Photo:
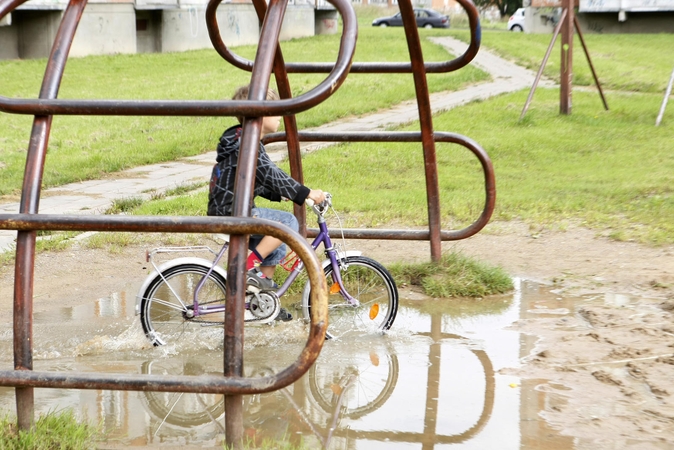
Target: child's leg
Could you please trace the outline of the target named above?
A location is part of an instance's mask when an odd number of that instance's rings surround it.
[[[260,242],[253,248],[257,255],[251,253],[252,259],[259,259],[260,264],[259,268],[266,277],[273,278],[276,266],[276,264],[273,265],[265,264],[265,260],[284,243],[280,240],[271,236],[264,236]],[[260,258],[255,258],[256,255]],[[285,251],[283,251],[284,255],[285,257]],[[277,259],[276,257],[272,259]]]
[[[261,260],[260,269],[266,277],[272,278],[277,264],[281,263],[287,252],[287,246],[279,239],[269,236],[251,236],[249,248],[257,253],[257,255],[251,254],[251,257]],[[281,223],[289,227],[295,231],[299,231],[299,225],[294,215],[288,212],[264,208],[253,208],[252,213],[252,217],[267,219]]]

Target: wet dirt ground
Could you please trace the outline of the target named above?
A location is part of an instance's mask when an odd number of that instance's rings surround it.
[[[509,224],[459,244],[444,245],[501,265],[515,277],[516,290],[512,294],[477,300],[432,300],[403,287],[400,314],[387,336],[364,336],[326,343],[316,366],[296,384],[278,392],[246,398],[246,435],[255,440],[284,438],[308,443],[310,448],[381,448],[662,449],[674,447],[674,419],[669,382],[674,374],[674,358],[671,292],[672,261],[670,249],[611,242],[584,229],[535,233],[520,224]],[[133,313],[136,292],[147,272],[142,245],[116,251],[72,249],[65,252],[39,255],[36,267],[34,352],[35,370],[120,372],[125,373],[220,373],[222,365],[222,331],[210,329],[193,338],[155,349],[148,344]],[[102,419],[110,437],[100,448],[138,447],[199,448],[215,446],[223,438],[222,397],[110,391],[72,391],[37,389],[36,409],[41,412],[70,406],[95,421]],[[272,327],[249,329],[246,342],[246,372],[253,376],[279,370],[294,360],[304,343],[305,329],[299,321]],[[422,243],[359,242],[352,245],[382,262],[429,259],[428,247]],[[11,370],[11,267],[0,272],[0,309],[6,313],[0,327],[0,367]],[[0,388],[0,410],[12,412],[15,404],[12,388]]]

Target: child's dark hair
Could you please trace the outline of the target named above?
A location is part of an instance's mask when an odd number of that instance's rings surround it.
[[[238,88],[233,95],[232,100],[247,100],[249,93],[249,85],[245,85]],[[267,92],[266,100],[279,100],[280,98],[278,93],[273,89],[269,88]],[[235,116],[242,125],[243,122],[243,117],[239,116]]]

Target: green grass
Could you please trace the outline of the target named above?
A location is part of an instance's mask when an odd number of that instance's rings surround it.
[[[232,118],[174,117],[86,117],[56,116],[53,122],[43,182],[44,188],[95,178],[131,167],[200,154],[214,149],[221,132],[236,121]],[[212,49],[180,53],[97,56],[72,59],[67,65],[59,94],[59,98],[105,99],[187,99],[198,100],[230,98],[235,88],[248,82],[251,73],[241,71],[222,61]],[[415,91],[411,74],[352,74],[335,94],[316,108],[297,116],[299,128],[314,127],[346,116],[370,113],[414,97]],[[0,195],[16,195],[21,186],[32,120],[31,116],[0,114]],[[402,29],[381,30],[363,27],[360,32],[355,61],[408,61],[409,57]],[[37,98],[46,62],[44,60],[0,61],[0,94],[8,97]],[[291,40],[281,43],[286,61],[305,61],[328,62],[336,59],[340,36],[333,35]],[[458,72],[429,77],[429,91],[456,90],[475,81],[486,80],[489,76],[473,67]],[[295,96],[308,91],[325,79],[325,74],[291,74],[289,78]],[[424,39],[425,58],[430,61],[448,60],[448,54],[440,47]],[[254,58],[255,46],[244,46],[232,50],[245,57]],[[422,37],[430,34],[426,30],[421,30]]]
[[[507,292],[513,289],[512,279],[500,268],[489,266],[456,252],[443,254],[440,261],[436,263],[406,264],[400,263],[389,266],[389,270],[396,280],[397,285],[407,284],[421,287],[426,295],[436,298],[459,297],[480,297]]]
[[[139,197],[130,197],[126,198],[122,198],[113,200],[112,204],[104,214],[118,214],[127,212],[132,211],[144,203],[143,198]]]
[[[93,426],[77,418],[71,409],[58,412],[50,412],[39,417],[33,429],[29,431],[18,430],[15,418],[7,415],[0,417],[0,449],[5,450],[88,450],[98,448],[100,443],[105,442],[105,435],[100,426]],[[262,439],[257,439],[253,436],[244,438],[243,449],[276,450],[302,450],[310,448],[301,438],[299,443],[291,442],[285,435],[282,440]],[[229,449],[223,441],[221,448]]]
[[[168,246],[211,245],[215,250],[219,246],[206,241],[211,237],[209,235],[174,233],[143,233],[121,232],[96,233],[79,244],[84,248],[93,249],[103,249],[111,253],[119,253],[125,248],[134,245],[147,245],[155,247]]]
[[[307,450],[312,447],[303,441],[303,439],[299,439],[299,443],[291,442],[288,436],[285,434],[281,440],[268,438],[260,439],[253,436],[244,438],[242,448],[245,450]],[[234,447],[229,447],[225,444],[221,447],[225,450],[232,450]]]
[[[674,34],[583,34],[591,57],[603,90],[635,91],[663,95],[672,72],[674,57]],[[546,51],[552,38],[552,34],[531,34],[491,31],[487,30],[483,34],[482,45],[498,54],[534,71],[538,71]],[[594,86],[594,81],[579,39],[576,33],[573,48],[573,82],[575,86]],[[561,37],[556,41],[543,75],[555,80],[559,80],[561,56]],[[469,35],[466,30],[451,30],[450,34],[468,43]]]
[[[596,92],[574,90],[572,115],[565,116],[558,114],[558,90],[538,89],[524,121],[517,122],[528,90],[470,104],[435,117],[434,130],[459,132],[479,142],[491,156],[496,171],[498,196],[494,220],[523,220],[536,225],[562,227],[571,222],[597,229],[612,238],[658,244],[674,243],[674,205],[671,192],[674,164],[671,150],[672,118],[671,105],[660,128],[653,125],[671,69],[668,54],[674,52],[674,39],[671,35],[586,36],[605,87],[622,91],[606,90],[610,111],[604,111]],[[305,184],[333,192],[336,206],[349,227],[376,227],[391,224],[422,227],[426,223],[423,161],[419,144],[342,144],[304,157]],[[474,157],[461,147],[442,143],[437,146],[443,229],[456,229],[471,223],[481,212],[484,197],[481,170]],[[412,94],[411,77],[400,76],[411,92],[402,95],[396,77],[353,75],[348,79],[354,83],[337,92],[336,98],[299,119],[303,126],[384,107]],[[81,78],[88,69],[97,77],[99,62],[109,63],[118,75],[144,64],[160,67],[175,59],[192,67],[188,72],[176,69],[178,80],[193,74],[195,66],[206,72],[206,79],[226,70],[208,51],[171,55],[141,55],[74,59],[68,69]],[[90,135],[74,126],[56,128],[46,172],[73,163],[59,145],[58,133],[72,132],[83,138],[71,141],[72,145],[103,145],[108,151],[75,152],[85,166],[99,174],[103,169],[86,164],[102,160],[114,170],[115,165],[101,157],[112,157],[133,146],[120,139],[134,134],[116,122]],[[198,127],[192,136],[180,119],[133,118],[138,123],[148,125],[137,133],[150,142],[163,141],[162,147],[176,147],[173,158],[185,149],[211,148],[225,119],[198,119],[210,132]],[[484,32],[484,45],[532,66],[539,62],[551,36],[514,33]],[[391,54],[390,60],[403,59],[402,30],[362,27],[358,60],[376,60],[380,54]],[[196,192],[165,200],[148,202],[133,210],[134,214],[204,215],[207,194]],[[331,60],[331,36],[291,41],[283,44],[288,60]],[[4,186],[23,163],[9,163],[19,152],[6,151],[12,136],[0,132],[0,156],[7,169],[0,171]],[[182,95],[208,99],[215,94],[210,83],[182,83]],[[132,75],[139,80],[114,93],[134,97],[137,85],[150,86],[147,70]],[[37,61],[0,63],[0,75],[32,67]],[[313,78],[298,74],[293,85],[301,91]],[[145,97],[163,96],[166,86],[161,87],[142,90]],[[126,157],[159,158],[153,151],[132,151]],[[576,51],[576,81],[582,81],[582,54]],[[432,45],[428,53],[442,60],[447,55]],[[73,93],[76,85],[66,76],[63,91]],[[3,89],[20,91],[15,76]],[[2,131],[13,128],[10,121],[0,121]],[[450,34],[467,37],[465,30],[449,30]],[[252,53],[252,46],[238,49],[241,54]],[[175,128],[165,127],[164,120],[174,121]],[[23,84],[31,84],[30,69]],[[426,36],[448,31],[430,30]],[[78,84],[94,90],[79,78]],[[418,129],[417,123],[402,129]],[[445,80],[432,86],[443,88]],[[79,171],[63,170],[72,176]],[[375,90],[376,96],[363,94]]]
[[[53,412],[40,416],[35,424],[34,429],[29,432],[17,430],[15,419],[7,416],[0,418],[0,449],[15,450],[88,450],[94,448],[96,440],[102,438],[101,430],[97,427],[82,422],[76,418],[72,411]]]
[[[674,154],[670,150],[674,120],[666,121],[656,129],[654,122],[661,98],[654,94],[611,94],[611,111],[604,111],[597,95],[589,92],[575,92],[573,115],[558,115],[558,90],[539,89],[524,120],[517,122],[527,94],[523,91],[468,105],[439,115],[435,119],[435,129],[458,132],[474,139],[486,149],[493,161],[497,182],[497,202],[493,220],[523,220],[533,224],[558,227],[571,222],[594,228],[616,239],[658,244],[674,244]],[[335,207],[349,227],[378,227],[391,223],[420,227],[426,224],[424,171],[420,145],[396,143],[360,143],[336,146],[304,156],[305,184],[333,192]],[[477,218],[485,201],[481,168],[470,152],[456,145],[440,144],[437,149],[443,227],[450,230],[464,227]],[[204,215],[208,196],[204,192],[169,200],[145,203],[134,214]],[[290,210],[290,204],[275,205]],[[268,205],[260,199],[259,206]]]

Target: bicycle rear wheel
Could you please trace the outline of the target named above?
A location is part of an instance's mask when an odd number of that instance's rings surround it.
[[[194,293],[197,287],[208,271],[209,267],[196,264],[182,264],[170,268],[159,274],[154,278],[142,295],[140,310],[140,320],[145,333],[155,346],[164,345],[170,340],[189,332],[196,332],[202,326],[215,326],[224,323],[224,313],[211,313],[196,317],[190,318],[193,307]],[[221,275],[212,271],[199,293],[198,299],[199,305],[220,305],[224,306],[226,281]]]
[[[395,282],[389,272],[375,260],[360,256],[352,256],[339,260],[340,273],[344,287],[348,294],[358,301],[358,305],[351,304],[340,291],[334,284],[332,264],[324,268],[329,290],[328,303],[328,311],[329,319],[327,337],[332,338],[338,337],[351,333],[383,332],[391,327],[396,317],[398,305],[398,292]],[[310,319],[310,286],[308,282],[303,294],[302,308],[305,319]]]

